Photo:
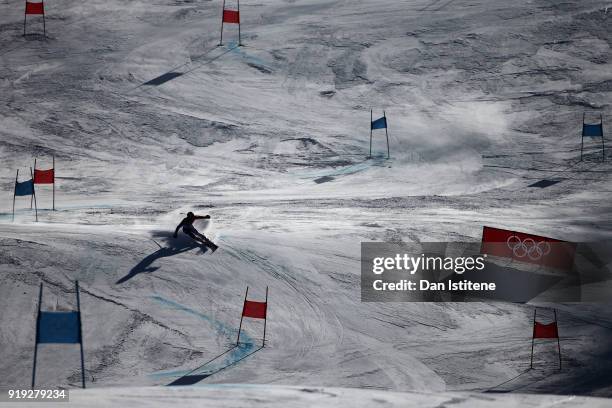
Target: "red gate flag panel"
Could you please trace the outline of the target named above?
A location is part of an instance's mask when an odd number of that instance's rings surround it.
[[[239,13],[239,11],[233,10],[223,10],[223,22],[225,23],[229,23],[240,24]]]
[[[54,184],[54,169],[45,170],[41,170],[35,169],[34,172],[34,184]]]
[[[247,286],[240,323],[236,345],[240,345],[240,336],[244,317],[255,318],[264,320],[263,334],[262,347],[266,346],[265,345],[267,317],[268,286],[266,288],[266,297],[264,302],[252,301],[247,300],[248,294],[248,286]]]
[[[484,226],[482,236],[481,253],[500,257],[509,258],[522,262],[542,265],[567,271],[571,271],[573,267],[576,248],[576,244],[551,238],[507,230]]]
[[[26,3],[25,14],[30,15],[44,15],[44,4],[41,0],[41,2],[36,2],[26,1]]]
[[[245,317],[264,319],[266,318],[267,304],[266,302],[261,302],[245,300],[244,307],[242,315]]]
[[[554,339],[559,338],[558,331],[558,327],[556,322],[548,323],[550,324],[545,324],[537,322],[534,322],[534,330],[533,337],[536,338],[545,339],[550,338]]]
[[[553,309],[554,318],[553,322],[547,324],[541,323],[537,321],[537,308],[534,309],[533,326],[533,332],[531,348],[531,357],[530,368],[533,368],[533,364],[534,350],[535,339],[557,339],[557,347],[559,358],[559,370],[563,369],[562,368],[562,357],[561,353],[560,340],[558,330],[558,325],[557,314],[555,309]]]

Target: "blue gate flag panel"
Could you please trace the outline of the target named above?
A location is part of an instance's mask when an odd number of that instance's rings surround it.
[[[583,127],[583,136],[598,137],[603,137],[603,133],[602,124],[584,124]]]
[[[37,343],[80,343],[79,317],[79,313],[75,311],[65,312],[48,312],[40,311]]]
[[[15,195],[18,196],[24,196],[33,195],[34,191],[34,184],[32,179],[24,182],[16,182],[15,189]]]
[[[371,129],[382,129],[387,128],[387,126],[386,117],[382,117],[372,122],[371,123]]]

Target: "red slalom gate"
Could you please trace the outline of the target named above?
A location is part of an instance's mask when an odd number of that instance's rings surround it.
[[[550,267],[566,271],[571,271],[573,267],[576,248],[576,244],[547,237],[530,234],[514,231],[484,226],[482,236],[481,253],[515,260],[538,265]]]
[[[533,328],[532,338],[531,357],[530,368],[533,368],[533,363],[534,349],[535,339],[557,339],[558,346],[559,364],[559,371],[562,367],[562,361],[560,345],[560,340],[558,328],[558,324],[556,311],[557,310],[553,309],[554,317],[554,321],[550,323],[545,324],[537,321],[537,309],[538,308],[534,309]]]
[[[27,15],[41,15],[43,20],[43,33],[46,37],[46,30],[45,13],[44,0],[26,0],[25,4],[24,21],[24,32],[23,34],[25,37],[26,33]]]
[[[238,336],[236,345],[238,346],[240,337],[243,320],[245,317],[257,319],[263,319],[264,321],[263,338],[262,347],[265,347],[266,326],[267,322],[267,314],[268,292],[268,287],[266,287],[266,296],[264,302],[247,300],[248,294],[248,287],[247,285],[243,306],[239,328]]]
[[[242,45],[241,40],[241,35],[240,12],[240,4],[239,0],[237,0],[236,10],[230,9],[226,9],[226,0],[223,1],[222,16],[221,26],[220,41],[219,46],[223,45],[223,31],[225,23],[230,24],[238,24],[238,34],[239,39],[238,44],[240,46]]]
[[[53,202],[52,209],[55,210],[55,158],[53,155],[53,164],[51,169],[43,170],[35,168],[37,163],[35,158],[34,165],[34,169],[33,180],[34,184],[53,184]]]

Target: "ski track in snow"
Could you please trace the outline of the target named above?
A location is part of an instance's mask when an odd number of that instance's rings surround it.
[[[12,2],[0,3],[0,172],[4,194],[0,195],[0,371],[0,390],[29,385],[37,290],[41,280],[45,285],[45,309],[73,307],[72,280],[81,281],[87,379],[93,388],[162,385],[184,374],[208,375],[198,385],[233,383],[342,387],[418,392],[491,391],[476,397],[428,395],[426,400],[447,404],[501,398],[492,392],[551,393],[609,396],[611,312],[598,305],[559,305],[565,369],[559,373],[543,368],[555,359],[554,350],[538,344],[537,370],[528,372],[532,306],[495,303],[451,304],[367,304],[359,299],[360,241],[479,240],[483,224],[577,241],[612,237],[610,155],[603,164],[591,143],[582,162],[578,162],[582,112],[609,111],[612,87],[610,15],[606,1],[590,0],[580,2],[475,0],[380,1],[296,0],[242,5],[244,47],[237,48],[234,27],[226,27],[224,47],[217,47],[219,4],[207,1],[145,3],[92,0],[87,3],[59,0],[48,6],[48,39],[21,36],[23,10]],[[35,224],[28,198],[17,197],[14,224],[11,209],[15,168],[27,172],[34,156],[45,169],[53,153],[57,162],[57,211],[51,211],[51,187],[36,188],[40,222]],[[41,385],[73,385],[80,379],[76,352],[68,346],[41,346],[38,378]],[[245,346],[231,349],[247,284],[254,299],[261,299],[269,285],[270,303],[266,347],[259,350],[262,322],[245,322]],[[185,239],[170,238],[176,223],[188,211],[212,214],[211,222],[197,226],[222,247],[212,255]],[[372,159],[368,159],[370,108],[377,115],[387,111],[392,159],[385,160],[384,135],[375,134]],[[295,391],[272,387],[280,401],[293,400]],[[528,187],[542,180],[557,182],[545,188]],[[539,404],[537,397],[515,397],[525,403]],[[28,27],[38,29],[34,17]]]

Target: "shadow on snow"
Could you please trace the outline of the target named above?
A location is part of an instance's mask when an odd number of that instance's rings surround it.
[[[156,239],[151,239],[160,248],[144,258],[128,272],[128,274],[118,280],[115,284],[121,284],[131,279],[135,276],[141,273],[151,273],[159,269],[159,266],[153,266],[154,262],[159,259],[174,256],[199,247],[204,254],[208,249],[205,245],[199,243],[181,233],[177,238],[173,238],[173,233],[166,231],[153,231],[153,237],[161,240],[164,246],[160,245]]]
[[[208,361],[202,365],[172,382],[167,386],[183,386],[196,384],[202,380],[236,364],[264,348],[261,346],[256,346],[251,343],[240,343],[239,345],[235,345],[231,348]]]

